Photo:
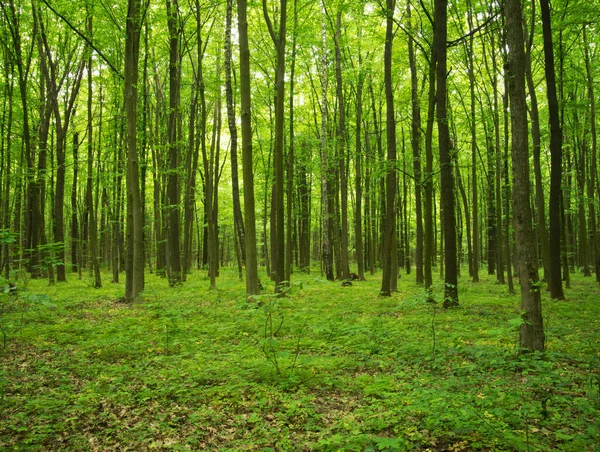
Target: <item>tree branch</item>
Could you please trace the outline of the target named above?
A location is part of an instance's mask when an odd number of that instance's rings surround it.
[[[45,5],[58,17],[63,21],[97,53],[105,62],[116,75],[123,80],[125,80],[123,76],[111,62],[91,41],[87,36],[80,31],[73,25],[70,22],[66,17],[62,15],[49,4],[47,0],[42,0]]]

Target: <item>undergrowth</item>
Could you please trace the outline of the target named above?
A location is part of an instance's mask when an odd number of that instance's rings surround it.
[[[600,290],[593,280],[575,275],[565,303],[543,298],[547,344],[546,354],[518,355],[519,299],[490,277],[475,285],[464,278],[459,284],[461,306],[447,311],[432,303],[410,274],[399,279],[399,292],[390,298],[378,298],[380,274],[346,288],[315,275],[293,274],[293,282],[282,296],[273,296],[271,286],[251,303],[245,302],[244,283],[237,280],[234,269],[222,269],[218,289],[209,291],[205,273],[194,272],[183,285],[173,288],[155,275],[147,275],[144,301],[132,306],[118,302],[124,291],[123,284],[111,284],[105,274],[103,289],[93,289],[89,278],[48,286],[47,281],[33,280],[13,293],[0,293],[1,368],[0,373],[0,450],[326,450],[573,451],[600,450]],[[442,284],[432,294],[440,298]]]

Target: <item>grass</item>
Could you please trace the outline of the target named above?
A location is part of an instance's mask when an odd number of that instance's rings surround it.
[[[547,344],[546,354],[518,356],[519,299],[489,277],[474,285],[464,276],[459,284],[461,307],[447,311],[425,302],[423,289],[414,284],[414,275],[402,276],[397,294],[390,298],[379,298],[380,274],[348,287],[325,281],[319,274],[295,275],[287,297],[276,298],[265,293],[255,304],[244,301],[244,284],[238,281],[233,269],[222,269],[218,290],[209,291],[205,273],[194,272],[186,283],[173,289],[155,275],[148,275],[144,302],[131,306],[117,302],[124,292],[124,284],[111,284],[105,274],[103,289],[92,289],[90,278],[49,286],[46,281],[31,281],[15,295],[0,294],[0,323],[6,344],[0,350],[0,450],[393,450],[468,451],[472,450],[565,451],[600,450],[600,290],[593,279],[575,275],[565,303],[543,298]]]

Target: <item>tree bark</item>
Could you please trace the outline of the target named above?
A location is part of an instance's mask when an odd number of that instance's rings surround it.
[[[449,130],[447,111],[447,92],[446,88],[447,76],[447,54],[446,50],[447,32],[447,0],[435,0],[435,21],[434,44],[437,48],[437,67],[436,74],[437,90],[436,95],[438,134],[441,174],[441,204],[443,211],[444,260],[445,270],[444,308],[458,306],[457,253],[456,224],[454,202],[454,183],[452,171],[453,159],[451,154],[452,146]]]
[[[231,156],[231,170],[232,190],[234,217],[234,225],[241,254],[241,264],[245,266],[246,258],[245,234],[244,221],[241,208],[239,187],[238,166],[238,135],[233,97],[232,68],[231,33],[232,20],[233,0],[227,0],[225,46],[224,50],[225,58],[225,87],[227,110],[227,116],[228,124],[231,140],[230,152]]]
[[[421,137],[421,113],[418,90],[418,85],[416,59],[413,41],[409,37],[408,42],[408,47],[409,63],[411,75],[411,143],[413,158],[413,170],[415,185],[416,235],[415,256],[416,278],[416,283],[421,285],[424,281],[423,272],[423,229],[422,196],[423,184],[421,170],[421,153],[420,149]],[[407,2],[407,19],[411,27],[412,27],[410,2]]]
[[[395,0],[386,0],[386,33],[384,55],[384,74],[386,105],[386,129],[387,159],[385,213],[382,255],[382,266],[383,272],[380,296],[391,296],[392,284],[391,279],[397,277],[393,273],[393,263],[395,243],[396,223],[395,209],[396,179],[396,144],[395,121],[392,75],[393,18],[395,6]]]
[[[127,127],[127,211],[127,243],[125,300],[129,302],[137,301],[144,288],[144,263],[142,203],[139,180],[139,158],[137,148],[137,93],[140,30],[142,13],[140,0],[128,0],[128,8],[126,24],[124,99]]]
[[[511,117],[513,174],[513,194],[514,216],[517,255],[516,256],[521,286],[522,312],[523,322],[520,329],[520,345],[523,350],[544,352],[544,335],[541,305],[541,294],[536,261],[535,238],[532,228],[530,198],[527,114],[525,87],[525,59],[521,0],[505,0],[505,12],[507,43],[509,48],[508,61],[508,81]]]
[[[171,286],[181,283],[182,279],[181,270],[181,251],[179,238],[181,234],[180,217],[180,196],[179,169],[180,151],[178,125],[180,112],[181,60],[179,49],[179,38],[180,30],[178,5],[177,0],[166,0],[168,31],[169,29],[169,100],[168,135],[168,175],[167,179],[168,219],[168,251],[169,255],[168,266],[169,283]]]
[[[238,0],[238,24],[240,55],[240,74],[241,108],[242,150],[242,159],[244,190],[244,199],[246,242],[246,294],[248,298],[260,293],[259,286],[257,260],[255,214],[253,163],[252,142],[251,115],[250,56],[248,40],[247,0]]]
[[[549,206],[550,226],[550,296],[554,299],[564,299],[561,275],[560,256],[560,204],[562,169],[562,133],[559,116],[559,108],[557,99],[555,70],[549,0],[540,0],[544,47],[545,70],[550,128],[551,179],[550,188],[550,202]]]

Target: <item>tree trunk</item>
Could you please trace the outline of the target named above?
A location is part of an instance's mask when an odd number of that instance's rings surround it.
[[[251,117],[250,56],[248,40],[247,0],[238,0],[238,24],[240,55],[240,74],[241,108],[242,148],[242,159],[244,190],[245,227],[246,237],[246,294],[249,298],[259,293],[259,286],[257,262],[254,186]]]
[[[361,67],[357,84],[356,99],[356,138],[355,145],[356,149],[355,162],[355,186],[356,196],[355,219],[355,242],[358,280],[365,281],[364,272],[364,253],[363,249],[362,208],[363,195],[362,182],[362,161],[363,157],[362,152],[362,101],[364,81],[364,73]],[[362,65],[362,58],[359,52],[359,64]]]
[[[275,229],[270,232],[275,235],[274,260],[272,264],[275,269],[275,291],[279,292],[282,288],[282,284],[285,279],[285,222],[284,199],[284,107],[285,71],[285,59],[287,0],[280,0],[279,9],[280,14],[279,21],[279,30],[276,34],[267,9],[266,0],[262,0],[263,14],[276,51],[277,57],[275,80],[275,132],[274,155],[274,185]]]
[[[560,204],[562,169],[562,131],[560,125],[558,100],[557,99],[555,70],[552,37],[552,33],[549,0],[540,0],[544,47],[545,70],[550,128],[551,179],[549,212],[550,220],[550,296],[554,299],[564,299],[564,295],[562,285],[560,259]]]
[[[590,169],[589,168],[590,175],[587,189],[588,203],[588,212],[590,224],[591,244],[591,253],[595,269],[596,277],[596,281],[600,283],[600,253],[595,201],[597,193],[596,185],[597,171],[597,147],[596,106],[595,99],[594,80],[590,62],[589,47],[587,35],[587,25],[583,26],[583,43],[587,82],[587,94],[590,107],[590,130],[592,141]]]
[[[92,184],[93,180],[93,164],[94,164],[93,151],[93,56],[91,48],[88,48],[88,77],[87,120],[87,173],[86,196],[86,207],[88,211],[88,234],[90,257],[90,263],[94,277],[93,288],[99,288],[102,286],[100,267],[98,256],[97,217],[94,207]],[[91,38],[92,28],[92,17],[88,17],[88,32]],[[101,138],[101,127],[98,134]]]
[[[127,202],[128,207],[127,222],[127,244],[125,301],[130,302],[137,301],[144,288],[144,263],[142,203],[139,180],[139,158],[137,148],[137,91],[138,73],[141,6],[140,0],[128,0],[128,9],[126,25],[126,36],[124,86],[124,102],[126,114],[127,130]]]
[[[329,200],[330,196],[328,182],[329,166],[327,144],[327,117],[328,113],[327,102],[327,86],[328,82],[327,73],[327,36],[325,20],[323,16],[321,27],[321,59],[320,63],[321,93],[321,119],[320,142],[321,172],[321,192],[322,214],[322,251],[326,277],[330,281],[334,281],[332,252],[331,247],[330,217]]]
[[[452,160],[451,151],[452,145],[450,137],[447,113],[447,93],[446,89],[447,67],[446,43],[447,37],[447,0],[435,0],[435,23],[434,44],[437,48],[437,90],[436,95],[438,134],[441,174],[441,204],[443,211],[443,219],[444,225],[443,232],[445,249],[444,254],[445,273],[444,306],[446,308],[458,305],[457,256],[456,224],[454,202],[454,183],[452,171]]]
[[[520,0],[505,0],[505,12],[507,43],[509,48],[508,61],[508,73],[511,120],[513,175],[513,194],[514,216],[517,255],[516,256],[521,286],[522,312],[523,321],[520,331],[520,344],[522,349],[544,352],[544,335],[541,305],[541,294],[536,261],[535,239],[531,222],[530,193],[527,118],[527,109],[525,89],[525,61],[522,13]]]
[[[182,279],[181,270],[181,252],[179,239],[181,234],[179,205],[180,201],[179,165],[180,153],[178,126],[180,112],[181,60],[179,49],[179,38],[180,30],[178,5],[177,0],[166,0],[168,29],[169,33],[169,106],[168,129],[168,169],[167,186],[168,214],[167,218],[168,228],[168,251],[169,255],[168,268],[169,283],[171,286],[181,283]]]
[[[395,0],[386,0],[386,34],[384,54],[384,72],[386,107],[386,131],[387,153],[386,189],[385,206],[385,213],[382,255],[382,266],[383,272],[380,296],[391,296],[391,279],[397,277],[393,272],[393,264],[392,260],[395,256],[394,250],[395,246],[396,220],[395,216],[396,172],[396,143],[395,122],[394,103],[392,79],[392,63],[393,17],[395,5]]]
[[[78,273],[78,266],[82,266],[82,262],[78,262],[78,247],[80,247],[79,227],[77,207],[77,195],[78,173],[78,159],[79,137],[77,131],[73,136],[73,178],[71,194],[71,272]]]
[[[231,30],[232,20],[233,0],[227,0],[225,46],[224,50],[225,58],[225,86],[228,126],[231,139],[230,151],[231,157],[231,170],[232,192],[234,216],[234,225],[241,255],[241,262],[243,266],[246,261],[246,254],[244,221],[241,208],[239,187],[238,166],[238,134],[236,122],[233,95],[232,72]]]
[[[423,229],[422,196],[422,186],[420,140],[421,140],[421,112],[419,99],[416,60],[413,41],[409,37],[408,42],[409,63],[411,75],[411,142],[413,158],[413,169],[415,185],[416,233],[415,259],[416,275],[416,280],[417,284],[423,283]],[[411,8],[410,3],[407,3],[407,20],[412,27],[411,14]]]

